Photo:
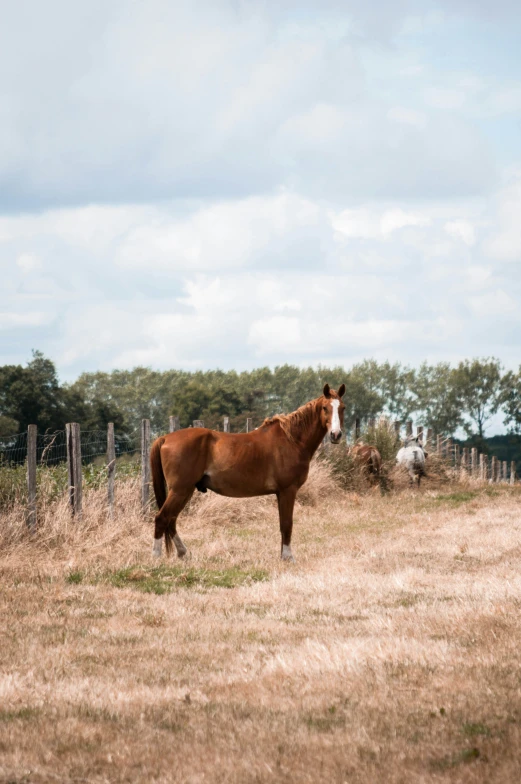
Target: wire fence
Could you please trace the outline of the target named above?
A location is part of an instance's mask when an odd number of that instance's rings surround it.
[[[73,516],[82,517],[82,487],[97,489],[107,485],[109,514],[114,512],[114,482],[116,474],[120,479],[141,476],[141,504],[145,514],[149,511],[151,482],[149,457],[151,443],[160,433],[151,432],[149,420],[142,420],[140,428],[132,432],[115,434],[111,424],[106,430],[81,430],[78,424],[68,424],[65,430],[59,430],[52,433],[37,433],[35,426],[30,425],[28,431],[8,437],[0,437],[0,510],[20,502],[27,508],[27,523],[29,527],[35,526],[37,497],[44,498],[44,491],[51,498],[68,491]],[[506,462],[479,452],[477,448],[463,448],[451,438],[433,434],[433,430],[417,426],[416,437],[429,453],[434,453],[457,473],[481,481],[515,483],[517,474],[515,462]],[[393,422],[383,417],[367,420],[367,428],[361,429],[361,421],[357,419],[351,432],[346,432],[346,443],[353,444],[368,437],[371,442],[371,431],[383,427],[393,435],[395,447],[401,442],[405,424],[405,442],[413,436],[413,424],[410,420],[405,423]],[[253,419],[248,417],[244,426],[234,421],[234,433],[247,433],[253,431]],[[170,417],[169,430],[179,430],[179,417]],[[230,418],[225,416],[222,429],[230,433]],[[203,420],[193,420],[193,427],[204,427]]]
[[[36,434],[36,461],[39,466],[53,466],[67,461],[67,451],[66,430],[60,430],[52,433]],[[23,465],[27,458],[27,431],[16,435],[5,437],[0,437],[0,465],[12,467]],[[107,431],[99,430],[81,431],[81,452],[82,464],[87,465],[106,457],[108,444]],[[130,458],[140,453],[140,435],[137,431],[133,433],[115,434],[115,445],[116,459],[126,455]]]

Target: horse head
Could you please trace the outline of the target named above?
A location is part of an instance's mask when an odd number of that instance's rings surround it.
[[[418,435],[419,436],[413,436],[411,435],[406,438],[404,442],[404,448],[411,447],[419,447],[423,452],[425,459],[428,455],[428,454],[423,443],[422,436]]]
[[[322,425],[326,430],[330,437],[331,442],[335,444],[339,443],[341,439],[345,407],[342,401],[345,391],[345,384],[342,384],[336,393],[326,382],[323,389],[323,396],[320,400],[321,406],[320,416]]]

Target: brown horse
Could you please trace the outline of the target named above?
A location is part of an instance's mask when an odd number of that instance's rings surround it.
[[[205,492],[209,489],[221,495],[238,498],[273,494],[277,495],[281,536],[281,556],[283,560],[294,561],[290,546],[293,522],[293,510],[297,492],[307,479],[311,458],[328,432],[333,443],[339,443],[342,435],[345,384],[336,392],[325,383],[322,396],[309,402],[289,415],[277,415],[264,421],[258,429],[246,434],[231,434],[203,428],[183,429],[155,439],[151,449],[151,462],[153,485],[159,511],[155,518],[154,555],[161,556],[162,538],[164,534],[167,554],[171,552],[173,539],[179,557],[186,555],[186,548],[176,531],[176,519],[196,489]]]
[[[381,479],[382,459],[380,453],[376,447],[362,443],[358,443],[351,447],[349,452],[371,484],[379,484]]]

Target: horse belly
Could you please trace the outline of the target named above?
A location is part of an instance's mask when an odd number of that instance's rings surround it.
[[[268,476],[264,474],[232,471],[220,471],[211,469],[206,473],[205,485],[214,492],[220,495],[237,498],[258,496],[272,493],[276,491],[276,486],[274,481],[270,481]]]
[[[220,478],[216,480],[209,476],[205,484],[210,489],[217,494],[228,497],[241,498],[251,497],[269,494],[275,492],[275,488],[271,489],[264,484],[260,483],[250,484],[238,483],[234,481],[227,481]]]
[[[273,493],[278,489],[275,478],[275,468],[272,460],[260,459],[264,457],[248,447],[237,454],[224,449],[215,450],[207,468],[205,482],[207,487],[218,494],[231,497],[249,497]]]

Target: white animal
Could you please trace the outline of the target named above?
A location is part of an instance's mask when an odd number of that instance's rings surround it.
[[[412,486],[417,477],[418,488],[420,485],[421,477],[425,475],[425,462],[427,455],[421,442],[418,437],[409,437],[406,441],[404,446],[398,452],[396,458],[397,464],[404,467],[408,471],[410,478],[410,483]]]

